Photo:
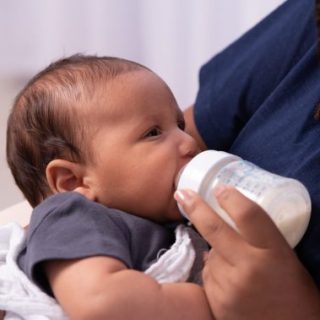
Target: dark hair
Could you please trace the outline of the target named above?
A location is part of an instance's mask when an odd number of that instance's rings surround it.
[[[147,68],[137,63],[123,59],[112,57],[85,56],[79,54],[56,61],[32,78],[16,98],[7,123],[7,160],[16,183],[30,204],[34,207],[51,194],[46,178],[46,167],[51,160],[58,158],[76,162],[85,163],[87,159],[85,150],[86,134],[85,121],[81,120],[74,107],[82,102],[88,102],[94,94],[97,82],[110,80],[124,73]]]

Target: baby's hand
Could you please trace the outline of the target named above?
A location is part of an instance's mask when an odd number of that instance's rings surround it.
[[[176,198],[187,214],[193,224],[213,248],[206,259],[203,275],[204,287],[212,310],[217,319],[247,319],[266,319],[281,320],[320,319],[320,296],[312,280],[270,218],[259,206],[245,197],[235,189],[230,187],[223,187],[215,192],[220,205],[236,223],[239,233],[234,230],[219,217],[198,195],[191,191],[181,191],[176,194]]]

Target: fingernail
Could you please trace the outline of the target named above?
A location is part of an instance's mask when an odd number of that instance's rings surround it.
[[[187,205],[191,203],[193,198],[195,194],[195,192],[189,189],[185,189],[181,190],[177,190],[174,194],[174,197],[177,202],[181,205]]]

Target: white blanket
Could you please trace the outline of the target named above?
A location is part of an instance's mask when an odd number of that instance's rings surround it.
[[[0,227],[0,310],[6,310],[5,320],[21,319],[32,320],[67,319],[63,311],[56,301],[42,291],[28,279],[26,275],[20,270],[17,264],[17,257],[19,253],[25,246],[25,230],[16,223],[11,223]],[[176,228],[176,240],[172,247],[160,256],[158,260],[148,268],[145,272],[160,283],[179,282],[187,280],[193,266],[195,258],[195,253],[189,233],[189,228],[181,225]]]
[[[25,230],[15,223],[11,223],[0,227],[0,310],[6,310],[5,320],[22,319],[33,320],[56,319],[67,319],[62,310],[55,300],[43,292],[27,278],[27,277],[19,268],[16,262],[17,257],[19,253],[25,246]]]

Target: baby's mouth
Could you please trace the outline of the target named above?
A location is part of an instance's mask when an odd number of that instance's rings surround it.
[[[174,187],[176,191],[179,181],[179,180],[184,168],[185,168],[185,164],[184,166],[180,168],[180,169],[176,175],[174,183]]]
[[[188,164],[192,159],[191,159],[185,163],[179,170],[176,175],[174,182],[174,186],[175,190],[177,189],[179,182],[179,180],[181,176],[183,171]]]

